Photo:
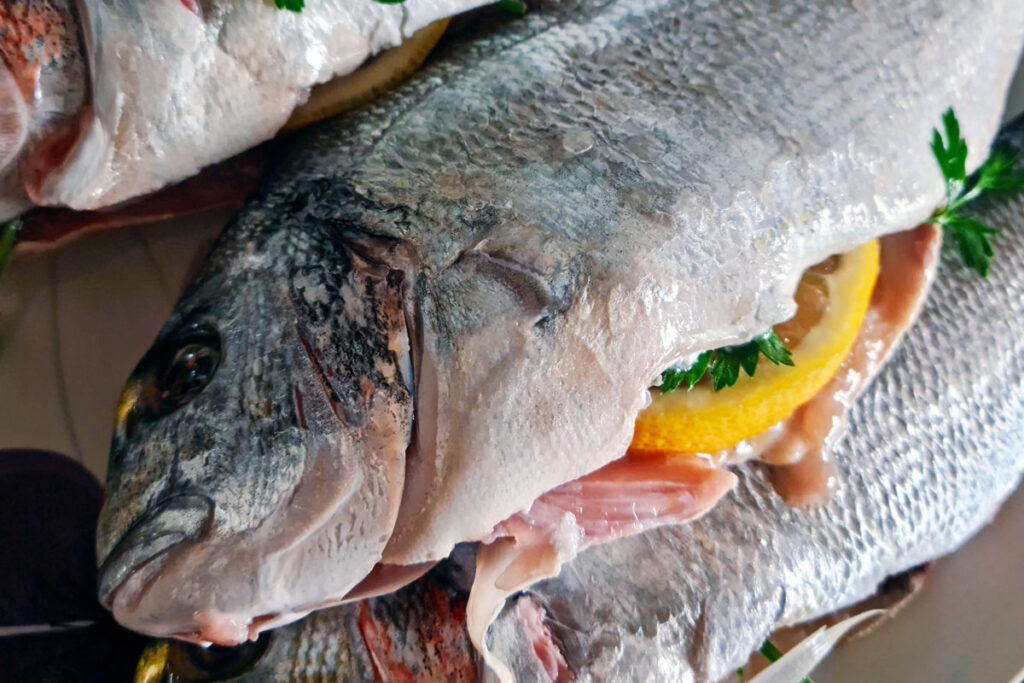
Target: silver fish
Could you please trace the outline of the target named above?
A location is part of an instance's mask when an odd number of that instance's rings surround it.
[[[101,596],[122,623],[144,632],[232,644],[343,598],[379,565],[420,565],[444,558],[458,542],[479,540],[545,493],[622,457],[655,376],[694,352],[750,338],[793,313],[792,291],[804,269],[827,256],[924,220],[942,197],[942,180],[926,142],[942,110],[955,105],[976,166],[997,128],[1001,103],[1024,37],[1024,19],[1013,1],[992,0],[982,9],[947,0],[920,0],[893,12],[856,3],[688,4],[665,0],[558,3],[456,48],[396,94],[298,139],[260,196],[236,219],[126,387],[111,454],[108,498],[100,522]]]
[[[568,666],[580,680],[626,680],[718,681],[733,672],[775,629],[830,613],[867,597],[886,577],[955,550],[990,520],[1001,503],[1020,484],[1024,458],[1024,196],[983,199],[975,216],[1001,230],[994,269],[986,280],[967,275],[955,264],[944,262],[917,324],[908,331],[895,355],[850,412],[847,435],[833,449],[841,483],[827,504],[811,509],[790,509],[773,491],[764,467],[740,467],[740,485],[709,514],[691,525],[668,527],[586,551],[565,567],[559,577],[539,584],[510,602],[491,630],[491,648],[501,660],[514,663],[520,680],[543,679],[544,666],[531,653],[528,633],[515,608],[523,601],[540,612]],[[1024,154],[1024,120],[1020,118],[999,140]]]
[[[663,529],[589,550],[565,567],[561,577],[539,584],[512,599],[492,629],[491,647],[520,680],[549,680],[557,669],[536,656],[536,620],[541,618],[548,646],[563,658],[569,673],[581,680],[635,680],[714,681],[734,671],[775,628],[837,610],[872,594],[888,575],[953,550],[981,526],[1019,482],[1024,463],[1024,302],[1019,295],[1024,271],[1024,195],[987,200],[975,216],[1004,230],[989,280],[966,276],[956,263],[944,262],[921,318],[853,413],[848,434],[836,450],[841,482],[833,501],[815,510],[788,508],[772,491],[763,467],[744,464],[739,489],[708,516],[690,526]],[[357,680],[409,671],[413,680],[474,680],[480,663],[470,646],[464,617],[473,556],[466,549],[413,585],[388,596],[318,612],[296,623],[262,635],[260,644],[212,656],[179,642],[139,683],[185,679],[198,665],[240,681]],[[920,570],[902,582],[884,581],[881,601],[885,606],[915,590]],[[1000,140],[1024,151],[1023,118]]]
[[[352,71],[371,55],[398,44],[429,23],[484,4],[485,0],[407,0],[401,6],[368,0],[320,0],[308,3],[301,13],[280,11],[262,0],[2,0],[6,26],[0,26],[0,166],[0,221],[33,204],[93,209],[117,203],[193,175],[203,167],[239,153],[273,136],[307,97],[311,87]],[[47,119],[57,104],[65,125],[57,129]],[[40,73],[20,68],[25,59],[42,67]],[[19,135],[9,138],[8,127]]]

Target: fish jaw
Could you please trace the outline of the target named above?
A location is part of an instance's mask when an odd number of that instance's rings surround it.
[[[260,631],[298,619],[326,601],[340,601],[370,570],[379,558],[383,540],[396,514],[402,478],[400,457],[376,479],[338,454],[360,452],[352,443],[330,447],[326,441],[305,469],[292,497],[252,532],[221,533],[214,520],[213,505],[205,498],[206,508],[177,513],[193,526],[179,529],[161,517],[166,503],[150,506],[150,512],[118,544],[101,567],[100,598],[122,625],[142,633],[182,638],[207,644],[234,645],[255,638]],[[365,539],[352,533],[353,509],[366,511],[383,522],[377,533]],[[402,453],[401,444],[392,444],[391,453]]]
[[[377,563],[394,524],[404,482],[404,460],[411,427],[411,401],[405,371],[408,352],[401,303],[401,279],[346,254],[332,254],[330,270],[325,259],[304,259],[319,249],[345,249],[333,240],[295,229],[275,233],[272,238],[289,242],[269,245],[292,258],[266,259],[253,250],[254,233],[244,229],[218,247],[206,269],[131,377],[122,396],[108,474],[108,496],[101,514],[97,540],[101,600],[121,623],[140,632],[226,645],[248,640],[264,628],[286,623],[329,601],[341,600]],[[225,325],[221,322],[254,315],[267,325]],[[179,381],[182,354],[192,361]],[[263,215],[243,219],[263,226]],[[186,397],[175,396],[184,380]]]

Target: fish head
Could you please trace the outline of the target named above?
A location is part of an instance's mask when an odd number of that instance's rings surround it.
[[[123,625],[142,632],[230,646],[251,638],[263,628],[289,621],[328,601],[339,600],[376,565],[394,522],[402,486],[411,415],[400,276],[363,263],[316,230],[278,232],[273,242],[263,245],[244,229],[219,246],[125,386],[119,404],[97,541],[100,599]],[[317,250],[343,249],[326,257]]]

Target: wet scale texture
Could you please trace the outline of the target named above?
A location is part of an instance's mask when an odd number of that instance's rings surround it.
[[[885,577],[954,550],[990,519],[1003,499],[1018,486],[1024,463],[1024,199],[993,198],[979,207],[978,217],[1003,230],[993,271],[985,281],[952,264],[943,264],[917,324],[907,333],[898,351],[850,413],[848,433],[833,450],[841,481],[828,504],[808,509],[791,509],[773,492],[764,468],[742,467],[739,487],[708,515],[691,525],[661,529],[584,552],[556,578],[531,588],[529,598],[543,604],[551,628],[569,664],[582,680],[717,680],[731,673],[777,627],[828,613],[870,595]],[[509,606],[492,629],[492,649],[508,661],[519,662],[522,679],[530,680],[541,664],[523,657],[527,632]],[[1024,150],[1024,127],[1020,121],[1006,138]]]
[[[926,218],[941,198],[942,180],[926,143],[942,111],[953,104],[972,151],[987,148],[1024,32],[1024,17],[1009,0],[992,0],[982,9],[947,0],[920,0],[893,11],[847,3],[682,3],[665,0],[557,2],[453,49],[392,96],[298,137],[263,190],[228,230],[130,384],[110,466],[110,497],[99,530],[104,599],[124,623],[151,633],[196,634],[195,613],[230,642],[340,598],[379,561],[407,564],[442,558],[459,542],[478,540],[547,491],[621,458],[657,373],[697,351],[747,339],[791,315],[796,282],[807,266],[883,233],[907,229]],[[146,407],[193,320],[209,326],[219,339],[220,365],[204,389],[172,413]],[[646,618],[666,613],[661,603]]]

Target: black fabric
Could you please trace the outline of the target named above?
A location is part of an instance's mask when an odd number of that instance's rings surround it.
[[[45,451],[9,450],[0,452],[0,627],[92,621],[92,626],[38,634],[0,637],[0,681],[79,682],[102,681],[130,681],[145,639],[118,626],[96,599],[95,530],[103,494],[101,485],[79,464],[63,456]]]

